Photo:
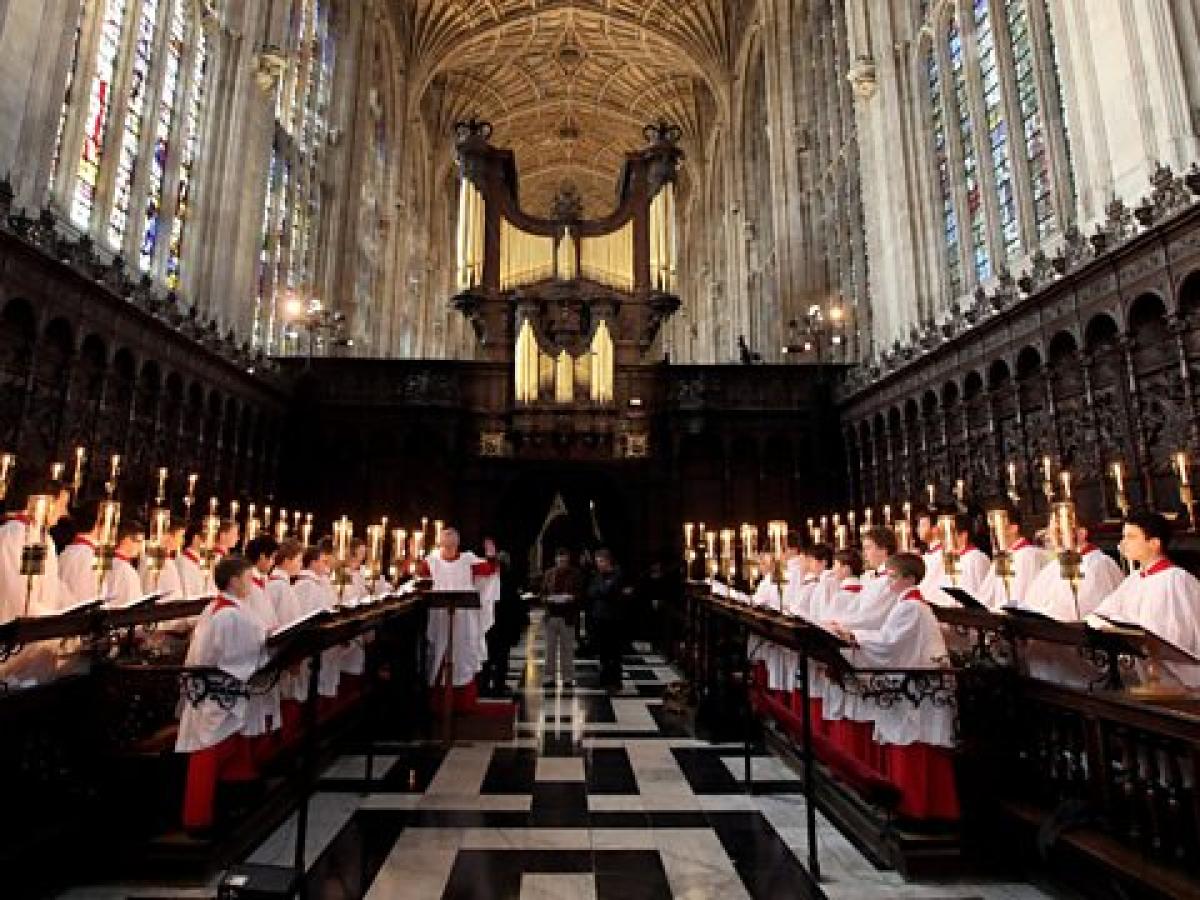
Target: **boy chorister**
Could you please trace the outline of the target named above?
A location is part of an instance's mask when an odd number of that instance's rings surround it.
[[[105,579],[103,593],[108,604],[115,607],[127,606],[139,600],[144,594],[140,577],[135,564],[136,559],[141,555],[144,538],[144,526],[139,520],[124,519],[118,526],[115,537],[116,541],[110,570]]]
[[[247,782],[257,777],[251,746],[244,733],[248,701],[241,697],[227,704],[209,696],[195,705],[185,700],[176,745],[177,752],[189,754],[182,823],[188,831],[207,831],[214,823],[215,795],[218,782]],[[187,667],[220,669],[244,683],[267,662],[266,632],[260,620],[246,609],[244,605],[250,589],[250,563],[239,557],[227,557],[215,565],[214,579],[220,593],[202,614],[194,632],[185,663]]]

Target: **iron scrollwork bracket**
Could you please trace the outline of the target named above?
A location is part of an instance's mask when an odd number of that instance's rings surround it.
[[[868,670],[858,669],[848,676],[844,682],[848,692],[873,703],[883,709],[891,709],[902,703],[907,703],[916,709],[928,702],[933,708],[947,709],[956,707],[957,679],[955,671],[944,669],[912,670]]]
[[[239,701],[246,699],[250,696],[249,684],[220,669],[212,668],[189,668],[180,673],[180,689],[184,701],[193,707],[199,707],[205,700],[212,700],[224,711],[232,710]]]

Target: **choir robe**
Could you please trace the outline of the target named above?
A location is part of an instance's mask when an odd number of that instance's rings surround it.
[[[984,589],[983,594],[977,598],[994,610],[1007,606],[1021,606],[1030,591],[1035,580],[1051,560],[1050,555],[1023,537],[1009,549],[1012,573],[1007,587],[1004,580],[996,572],[994,562],[989,574],[990,589]]]
[[[295,581],[294,588],[299,614],[288,620],[288,624],[299,616],[324,609],[331,610],[336,606],[337,598],[327,580],[306,569],[300,572]],[[336,697],[340,676],[342,652],[341,647],[331,647],[322,652],[320,673],[318,683],[318,693],[320,697],[331,698]],[[298,681],[302,682],[303,696],[295,697],[302,702],[307,695],[307,676],[302,676]]]
[[[1020,607],[1064,622],[1079,621],[1094,612],[1104,598],[1117,589],[1124,577],[1120,566],[1103,551],[1093,545],[1086,545],[1081,552],[1081,580],[1078,587],[1078,601],[1069,581],[1062,576],[1059,562],[1056,558],[1043,568],[1020,603]],[[1024,655],[1030,676],[1046,681],[1085,688],[1096,678],[1097,672],[1081,658],[1077,649],[1034,641],[1029,643]]]
[[[83,602],[97,597],[100,592],[100,585],[95,567],[96,559],[96,545],[88,536],[80,534],[75,537],[59,556],[59,576],[70,603]]]
[[[132,604],[144,596],[140,577],[136,568],[130,558],[117,553],[113,557],[110,570],[105,579],[103,594],[108,605],[118,608]]]
[[[277,684],[264,694],[257,694],[248,698],[245,725],[242,732],[248,737],[259,737],[281,727],[280,689]],[[268,580],[257,569],[251,573],[251,582],[248,595],[242,602],[243,609],[257,620],[268,636],[280,627],[280,623],[274,605],[266,590]]]
[[[246,781],[256,776],[249,744],[244,735],[248,703],[247,698],[238,698],[230,705],[208,697],[197,705],[184,700],[175,751],[190,754],[184,803],[184,826],[189,829],[203,829],[212,825],[216,784],[220,781]],[[201,614],[188,649],[184,666],[218,668],[244,683],[267,662],[266,641],[267,634],[260,620],[246,609],[238,599],[222,593]]]
[[[189,599],[216,593],[215,587],[210,570],[206,570],[200,557],[191,549],[183,551],[176,559],[179,581],[184,597]]]
[[[843,580],[834,594],[823,601],[819,606],[815,605],[811,608],[814,622],[823,623],[839,621],[850,616],[857,605],[864,587],[860,579],[852,576]],[[810,663],[810,715],[813,726],[819,733],[826,734],[825,721],[829,718],[825,710],[831,696],[836,696],[836,703],[841,703],[843,692],[826,677],[824,666],[818,663]]]
[[[480,609],[459,609],[455,610],[452,685],[458,687],[472,684],[487,657],[485,634],[494,621],[494,606],[499,593],[499,576],[495,561],[483,559],[468,551],[459,553],[454,559],[442,559],[440,548],[427,556],[420,566],[419,577],[432,579],[434,591],[478,591],[480,595]],[[431,685],[439,682],[445,659],[449,635],[448,611],[444,609],[429,610],[426,638],[430,647],[429,664],[429,677]]]
[[[826,678],[821,678],[822,713],[831,740],[845,752],[865,764],[878,768],[880,760],[872,745],[874,709]],[[852,583],[846,592],[839,595],[828,619],[852,630],[872,630],[880,628],[894,609],[896,599],[889,577],[877,569],[872,578],[855,591]]]
[[[357,676],[363,674],[365,667],[365,643],[368,638],[364,635],[342,645],[343,653],[341,662],[342,672],[348,675]],[[347,603],[356,603],[370,596],[369,571],[366,567],[359,567],[351,572],[341,600]]]
[[[46,555],[42,574],[33,576],[31,589],[27,576],[21,575],[21,559],[27,536],[28,520],[23,514],[8,518],[0,527],[0,624],[25,616],[51,615],[71,605],[72,601],[60,582],[56,549],[52,540],[46,539]],[[53,676],[58,666],[58,642],[43,642],[29,646],[0,664],[0,682],[44,681]]]
[[[1130,574],[1097,608],[1096,613],[1137,625],[1167,640],[1194,656],[1200,656],[1200,582],[1193,575],[1164,558],[1144,569]],[[1173,676],[1189,688],[1200,687],[1200,666],[1164,663],[1164,674],[1168,680]],[[1138,662],[1138,672],[1145,677],[1144,663]]]
[[[282,673],[279,682],[279,689],[281,709],[281,723],[283,727],[285,744],[298,738],[300,723],[300,706],[307,698],[309,680],[307,663],[301,663]],[[280,627],[285,627],[298,619],[306,613],[292,583],[292,578],[281,569],[274,569],[267,582],[266,593]]]
[[[903,817],[918,819],[958,819],[959,811],[952,753],[954,710],[927,702],[915,707],[902,701],[889,709],[871,703],[875,740],[880,747],[880,768],[902,793],[897,812]],[[852,629],[857,646],[843,652],[856,668],[879,669],[908,669],[937,668],[945,664],[946,648],[940,625],[917,587],[902,594],[880,627],[873,629]]]
[[[785,648],[751,634],[748,638],[748,653],[751,663],[762,662],[766,670],[768,687],[773,690],[785,689],[789,678],[784,670],[787,664],[785,657],[788,653]],[[768,572],[758,584],[750,601],[752,606],[778,612],[783,609],[783,593]]]
[[[782,600],[784,613],[789,616],[811,619],[811,601],[819,581],[817,575],[803,574],[798,559],[795,567],[789,566],[788,576],[789,580],[784,586]],[[799,662],[798,654],[789,649],[772,644],[772,652],[767,660],[768,688],[777,691],[792,691],[796,684],[796,673]]]
[[[975,546],[969,544],[956,561],[956,574],[953,580],[947,577],[940,551],[924,555],[927,566],[926,576],[920,586],[924,596],[935,605],[958,606],[957,602],[941,588],[953,586],[965,591],[987,607],[994,605],[997,588],[992,573],[991,559]],[[938,557],[936,561],[930,558],[934,555]]]
[[[940,542],[930,545],[927,552],[923,553],[922,557],[925,567],[925,574],[924,578],[919,586],[925,596],[935,603],[942,603],[953,604],[952,600],[939,590],[946,581],[943,550]]]

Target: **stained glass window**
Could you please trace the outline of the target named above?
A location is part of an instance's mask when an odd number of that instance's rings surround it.
[[[85,229],[89,227],[96,199],[101,163],[105,150],[106,132],[127,5],[126,0],[107,0],[101,21],[96,57],[84,127],[83,145],[77,169],[74,197],[71,209],[71,221],[80,228]]]
[[[952,176],[946,128],[941,75],[937,53],[931,48],[928,53],[926,65],[931,116],[931,129],[937,186],[939,191],[946,263],[952,289],[956,293],[962,289],[962,269],[960,256],[958,220],[954,202]]]
[[[143,120],[150,86],[148,80],[154,48],[155,29],[158,9],[158,0],[143,0],[137,20],[132,62],[127,91],[127,101],[116,173],[113,202],[108,221],[108,239],[114,250],[120,250],[129,218],[130,196],[141,144]]]
[[[78,78],[79,56],[85,5],[81,3],[74,32],[70,62],[66,77],[63,101],[58,122],[49,178],[49,189],[53,190],[62,160],[62,145],[66,126],[72,106],[73,91]]]
[[[987,224],[977,156],[975,148],[975,127],[971,116],[963,41],[958,22],[954,18],[947,29],[947,47],[953,78],[953,86],[962,158],[962,175],[966,190],[967,211],[964,217],[969,226],[971,252],[977,279],[983,281],[991,276],[991,262],[987,241]]]
[[[167,282],[173,289],[179,286],[185,239],[191,208],[191,194],[205,102],[208,59],[208,39],[202,27],[195,27],[195,46],[189,89],[183,123],[184,127],[174,213],[166,269]]]
[[[184,235],[190,212],[190,193],[201,140],[209,41],[201,19],[219,14],[219,8],[189,0],[97,0],[81,3],[71,64],[64,74],[64,102],[59,121],[48,189],[51,202],[64,208],[72,223],[109,249],[135,261],[140,270],[176,289],[180,284]],[[67,141],[73,143],[81,136],[79,155],[68,152]]]
[[[969,0],[970,17],[958,21],[953,3],[933,8],[948,17],[933,23],[943,40],[925,61],[934,143],[932,186],[942,210],[948,281],[955,294],[993,276],[1000,264],[1032,253],[1061,227],[1068,210],[1059,209],[1059,203],[1074,196],[1069,163],[1069,147],[1054,42],[1045,0]],[[970,285],[957,265],[961,248],[971,262]],[[947,130],[955,153],[947,152]],[[946,109],[938,104],[944,96]]]
[[[164,181],[170,154],[170,144],[179,103],[177,96],[187,23],[187,0],[173,0],[166,51],[164,76],[159,100],[151,155],[149,180],[144,208],[142,238],[139,250],[139,265],[144,272],[150,270],[158,240],[162,213]]]
[[[1021,236],[1012,165],[1009,149],[1008,124],[1004,109],[1003,85],[998,62],[995,34],[989,9],[989,0],[974,0],[975,35],[978,49],[988,148],[991,155],[991,162],[1001,226],[1006,254],[1013,255],[1020,249]]]
[[[1007,0],[1007,11],[1019,106],[1033,198],[1034,214],[1039,237],[1045,237],[1055,226],[1055,213],[1048,153],[1040,98],[1038,90],[1035,52],[1030,31],[1030,23],[1026,0]]]
[[[268,182],[264,211],[259,293],[256,299],[255,344],[269,351],[277,345],[283,327],[279,293],[294,292],[310,304],[320,299],[313,294],[317,273],[318,231],[321,219],[321,148],[326,138],[334,61],[334,42],[330,31],[328,4],[319,0],[291,0],[289,11],[289,54],[292,61],[276,89],[276,157]]]

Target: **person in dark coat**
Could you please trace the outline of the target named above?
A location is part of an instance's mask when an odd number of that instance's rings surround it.
[[[600,686],[619,691],[622,684],[621,658],[624,642],[622,631],[632,589],[626,586],[623,576],[607,548],[599,548],[595,555],[595,571],[588,586],[589,627],[600,664]]]
[[[528,623],[528,609],[511,565],[509,554],[502,550],[497,556],[501,581],[500,594],[496,606],[494,623],[485,636],[488,652],[482,675],[482,691],[486,696],[501,697],[512,694],[506,683],[510,653]]]

